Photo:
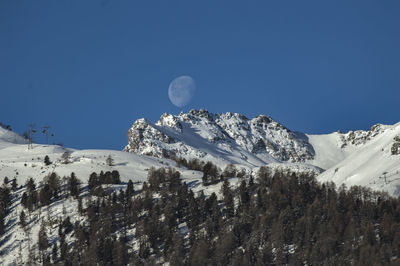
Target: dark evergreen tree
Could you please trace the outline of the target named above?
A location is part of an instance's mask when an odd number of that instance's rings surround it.
[[[109,155],[106,160],[106,164],[109,166],[114,166],[114,160],[111,155]]]
[[[68,234],[68,233],[72,232],[73,228],[73,224],[71,223],[70,218],[68,215],[62,223],[62,227],[64,230],[64,234]]]
[[[47,154],[44,158],[44,164],[47,166],[52,164],[52,162],[51,162],[49,157]]]
[[[127,185],[126,194],[125,193],[126,197],[130,199],[134,194],[135,190],[134,192],[134,185],[131,179],[130,178]]]
[[[202,176],[203,183],[204,185],[215,184],[217,181],[219,176],[218,169],[212,162],[207,162],[203,167],[202,172],[203,170],[203,178]]]
[[[22,210],[20,214],[19,221],[19,225],[20,223],[21,227],[25,229],[26,223],[26,215],[24,211]]]
[[[24,192],[21,197],[21,204],[24,208],[28,208],[27,204],[28,202],[28,196],[26,192]]]
[[[82,197],[78,196],[78,211],[80,215],[81,213],[81,216],[84,212],[82,200]]]
[[[29,193],[33,193],[31,192],[35,191],[36,187],[36,185],[33,179],[34,178],[30,178],[27,182],[26,185],[28,194]]]
[[[6,225],[5,224],[5,217],[6,215],[4,210],[2,209],[0,209],[0,236],[4,234],[5,233],[5,229]]]
[[[112,182],[109,183],[115,184],[119,184],[121,183],[120,179],[120,175],[118,171],[117,170],[113,170],[111,173],[112,178]]]
[[[225,168],[223,172],[222,173],[222,177],[225,178],[231,178],[236,176],[236,173],[237,171],[234,165],[232,164],[228,164]]]
[[[175,233],[172,240],[172,245],[173,245],[171,250],[172,250],[169,261],[170,265],[182,266],[185,265],[185,252],[183,239],[180,237],[178,233]]]
[[[57,197],[60,191],[61,184],[61,180],[59,176],[54,172],[53,172],[44,178],[45,181],[48,185],[52,194],[52,196]]]
[[[230,187],[230,184],[228,180],[224,180],[224,182],[221,189],[222,189],[223,198],[224,206],[224,211],[227,218],[229,218],[233,217],[234,213],[234,196],[232,191]]]
[[[66,151],[62,154],[61,159],[62,157],[62,161],[65,165],[66,164],[70,163],[71,157],[71,152],[67,151]]]
[[[48,240],[44,225],[42,222],[38,235],[38,245],[39,251],[43,252],[47,250],[48,246]]]
[[[208,244],[206,239],[204,236],[200,236],[200,237],[196,242],[191,249],[190,254],[189,260],[191,265],[197,265],[201,266],[204,265],[204,266],[209,264],[209,258],[210,260],[209,253],[209,249],[208,251],[209,244]]]
[[[56,241],[53,245],[52,252],[52,259],[53,263],[57,263],[58,259],[58,250],[57,243]]]
[[[80,190],[79,185],[80,185],[80,181],[76,176],[74,172],[72,172],[70,177],[68,179],[68,188],[70,196],[75,197],[73,198],[78,198],[79,194],[80,194]]]
[[[47,184],[45,184],[42,188],[39,193],[39,200],[42,206],[45,206],[50,204],[51,202],[52,192],[49,185]]]
[[[12,181],[12,183],[11,187],[12,191],[16,191],[18,187],[18,185],[15,177]]]
[[[240,203],[243,205],[247,205],[249,202],[250,198],[249,193],[247,189],[246,182],[243,180],[240,185],[239,190]]]
[[[100,185],[100,181],[98,176],[94,171],[90,176],[88,182],[88,188],[90,193],[93,194],[94,194],[95,189]]]
[[[113,264],[116,265],[127,265],[129,259],[127,246],[125,242],[120,239],[116,241],[114,241],[112,257],[113,257]]]

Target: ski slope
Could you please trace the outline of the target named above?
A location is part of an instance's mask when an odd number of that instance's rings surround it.
[[[147,180],[147,172],[149,168],[153,166],[157,168],[170,166],[175,168],[175,162],[167,159],[129,153],[121,151],[109,150],[78,150],[66,148],[56,145],[33,144],[33,149],[28,149],[27,143],[24,139],[13,132],[0,128],[0,175],[1,181],[5,176],[10,180],[16,178],[18,184],[24,184],[27,179],[31,177],[39,182],[50,173],[55,172],[61,177],[69,176],[73,171],[82,182],[86,182],[92,172],[109,171],[117,170],[120,174],[122,182],[126,182],[130,179],[135,182],[141,182]],[[66,164],[62,158],[63,152],[70,152],[70,162]],[[115,160],[112,166],[106,165],[106,160],[109,155]],[[44,162],[44,157],[48,155],[52,164],[46,166]],[[181,169],[182,174],[191,176],[193,171]]]
[[[317,177],[320,182],[332,181],[339,185],[344,184],[349,187],[355,185],[367,186],[375,190],[380,190],[385,191],[394,196],[400,196],[400,155],[392,155],[391,150],[395,137],[400,135],[400,123],[388,127],[382,133],[376,136],[365,144],[359,147],[351,147],[344,149],[342,154],[337,150],[331,151],[339,156],[343,156],[336,163],[328,156],[322,156],[328,149],[320,152],[321,157],[315,161],[321,164],[326,164],[327,169]]]

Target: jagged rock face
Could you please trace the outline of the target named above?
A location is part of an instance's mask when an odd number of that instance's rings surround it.
[[[155,124],[158,126],[164,126],[169,127],[177,131],[182,133],[182,125],[178,120],[177,118],[172,115],[165,113],[160,117],[160,120]]]
[[[166,135],[149,124],[149,122],[145,119],[139,119],[133,124],[132,128],[128,132],[128,144],[124,150],[129,152],[133,152],[141,154],[151,155],[156,156],[162,152],[162,147],[161,149],[160,143],[169,144],[174,142],[174,139]]]
[[[381,124],[377,124],[373,126],[372,126],[370,130],[368,131],[360,130],[354,131],[350,131],[342,136],[343,146],[344,147],[348,145],[349,144],[356,145],[356,146],[365,144],[365,143],[378,135],[385,130],[386,126],[385,126]]]
[[[221,127],[238,145],[255,154],[268,153],[278,160],[282,161],[301,162],[313,158],[314,151],[304,137],[297,133],[294,133],[282,125],[270,118],[264,115],[259,116],[250,120],[239,114],[226,113],[218,116],[216,123],[221,126]]]
[[[137,120],[128,133],[128,145],[124,148],[125,151],[162,157],[165,151],[184,157],[195,157],[202,158],[208,155],[215,157],[236,154],[244,160],[251,158],[265,162],[280,161],[301,162],[312,159],[315,153],[304,134],[296,133],[291,131],[271,118],[263,115],[250,119],[240,114],[234,113],[217,114],[209,113],[206,109],[192,110],[187,113],[181,113],[177,116],[164,113],[154,125],[143,119]]]
[[[399,155],[400,153],[400,136],[396,136],[394,139],[394,142],[391,148],[391,154],[394,155]]]

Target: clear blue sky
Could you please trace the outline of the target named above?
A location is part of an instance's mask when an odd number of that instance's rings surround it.
[[[2,0],[0,4],[0,121],[11,125],[16,132],[23,132],[32,121],[38,126],[51,125],[55,134],[55,141],[76,148],[99,148],[122,149],[127,142],[127,130],[136,119],[143,117],[155,122],[163,112],[176,114],[194,108],[205,108],[212,112],[239,112],[251,117],[261,114],[269,115],[293,130],[309,133],[326,133],[338,130],[367,129],[374,123],[397,123],[400,119],[400,1],[201,1],[118,1],[110,0],[88,1],[62,1]],[[196,80],[197,90],[194,100],[185,108],[177,108],[168,100],[168,84],[179,75],[190,75]],[[36,141],[43,142],[43,137],[37,137]]]

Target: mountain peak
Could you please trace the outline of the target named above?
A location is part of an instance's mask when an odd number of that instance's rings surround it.
[[[258,166],[273,162],[287,161],[292,162],[302,162],[313,158],[314,151],[306,139],[304,134],[294,133],[268,116],[262,115],[249,119],[242,114],[229,112],[220,114],[215,114],[203,109],[193,109],[186,113],[182,112],[176,116],[165,112],[154,125],[142,119],[136,121],[128,132],[128,144],[124,150],[141,154],[148,154],[159,157],[163,156],[164,150],[182,157],[191,157],[222,160],[233,163],[243,163],[249,165]]]

